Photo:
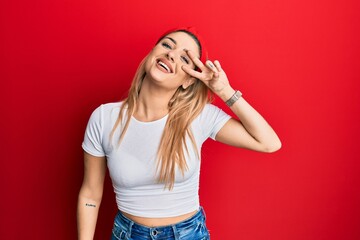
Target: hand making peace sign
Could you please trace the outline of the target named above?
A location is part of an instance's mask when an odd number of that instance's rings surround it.
[[[213,64],[210,60],[206,61],[205,65],[201,62],[199,58],[197,58],[193,52],[188,49],[186,52],[195,65],[197,67],[202,71],[200,72],[196,71],[185,65],[181,68],[191,76],[196,78],[200,80],[209,88],[216,94],[218,94],[227,87],[229,86],[229,82],[226,74],[221,67],[219,61],[215,60]]]

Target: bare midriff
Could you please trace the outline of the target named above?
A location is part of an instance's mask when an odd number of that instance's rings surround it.
[[[149,227],[156,227],[170,225],[178,223],[187,219],[191,217],[197,213],[197,211],[195,211],[182,215],[176,216],[176,217],[156,218],[147,218],[136,216],[123,212],[122,213],[122,214],[136,223],[142,225]]]

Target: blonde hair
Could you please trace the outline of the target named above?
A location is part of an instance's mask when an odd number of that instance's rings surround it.
[[[198,158],[200,158],[200,154],[190,127],[191,123],[200,113],[206,104],[211,101],[212,96],[205,84],[197,78],[194,83],[185,89],[180,86],[173,95],[168,104],[169,111],[168,116],[160,142],[157,154],[157,170],[159,174],[157,182],[165,184],[165,188],[172,189],[175,181],[175,174],[176,166],[180,169],[183,175],[187,168],[184,150],[188,155],[188,147],[186,144],[186,138],[189,137],[191,141]],[[126,108],[126,120],[123,126],[118,143],[119,146],[124,137],[129,125],[131,119],[136,109],[143,80],[146,74],[144,66],[148,56],[146,56],[140,63],[132,82],[129,92],[128,97],[123,100],[118,117],[110,134],[111,140],[117,128],[123,121]]]

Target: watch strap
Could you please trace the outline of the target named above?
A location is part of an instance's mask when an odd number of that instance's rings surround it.
[[[242,93],[238,90],[236,90],[234,94],[225,102],[227,106],[231,107],[236,101],[242,97]]]

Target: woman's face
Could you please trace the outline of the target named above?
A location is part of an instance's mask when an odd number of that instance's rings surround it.
[[[199,47],[193,38],[185,32],[175,32],[169,34],[159,41],[159,42],[151,51],[145,63],[145,73],[160,86],[164,87],[171,90],[177,89],[180,85],[187,85],[186,81],[190,81],[191,77],[180,68],[184,65],[195,68],[194,64],[186,53],[186,50],[190,50],[199,57]]]

